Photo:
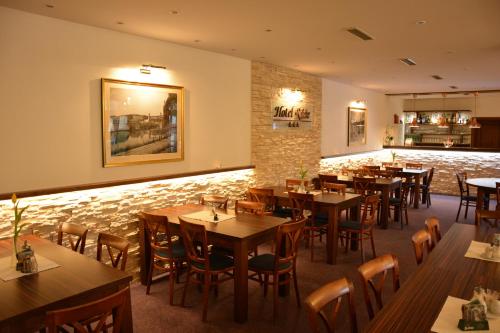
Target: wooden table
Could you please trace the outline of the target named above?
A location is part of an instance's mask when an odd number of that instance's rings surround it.
[[[471,258],[465,258],[464,256],[472,240],[487,242],[492,240],[495,230],[462,224],[454,224],[424,262],[417,270],[412,277],[405,281],[402,287],[375,317],[368,326],[366,332],[429,332],[448,296],[452,296],[464,299],[471,299],[473,292],[473,288],[480,285],[484,287],[498,290],[500,283],[500,264]],[[401,269],[405,269],[405,263],[400,263]],[[462,314],[457,313],[457,323]]]
[[[466,184],[477,188],[477,196],[476,209],[482,209],[489,210],[489,202],[485,202],[484,197],[491,194],[496,193],[496,182],[500,182],[500,178],[471,178],[466,180]],[[475,220],[477,226],[479,222],[476,215]]]
[[[380,221],[381,227],[385,229],[388,227],[389,213],[389,200],[391,191],[396,191],[398,196],[401,186],[402,182],[400,178],[376,178],[374,186],[375,189],[382,192],[381,199],[381,204]],[[353,176],[337,175],[337,182],[345,184],[350,187],[353,187]]]
[[[46,311],[74,306],[100,299],[128,286],[133,277],[121,271],[102,264],[96,260],[80,254],[46,240],[31,235],[22,237],[26,238],[36,253],[53,261],[60,265],[59,267],[5,282],[0,279],[0,332],[34,332],[43,327]],[[130,295],[122,328],[123,332],[133,332]],[[2,240],[0,244],[0,257],[10,256],[12,252],[11,240]]]
[[[208,222],[186,218],[187,221],[198,224],[205,225],[210,243],[219,246],[226,248],[233,249],[235,266],[234,285],[234,319],[236,322],[243,323],[247,321],[248,313],[248,250],[275,238],[277,227],[287,222],[288,220],[271,216],[258,216],[247,214],[242,214],[230,219],[216,223]],[[147,213],[163,216],[167,216],[174,233],[179,226],[179,221],[177,217],[202,210],[208,210],[211,208],[197,204],[188,204],[181,206],[171,207],[150,211]],[[144,238],[143,230],[140,235],[141,245],[141,275],[147,274],[149,266],[149,254],[150,256],[149,243]]]
[[[327,264],[336,264],[338,249],[338,218],[340,210],[351,209],[351,219],[358,219],[360,216],[361,195],[347,193],[344,195],[329,193],[322,193],[314,196],[314,200],[320,207],[320,209],[328,209],[329,222],[328,227],[326,249],[327,247]],[[274,196],[284,204],[288,204],[288,194],[283,186],[268,187],[274,190]]]

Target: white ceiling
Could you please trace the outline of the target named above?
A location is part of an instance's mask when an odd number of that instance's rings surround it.
[[[455,85],[460,90],[500,89],[500,0],[311,0],[307,1],[287,0],[69,0],[0,0],[0,5],[75,22],[158,39],[243,58],[273,63],[339,81],[386,93],[440,91],[453,91],[448,86]],[[371,41],[361,41],[345,31],[352,27],[357,27],[375,38]],[[417,65],[411,67],[403,64],[397,59],[407,57],[416,61]],[[445,78],[439,81],[430,78],[433,73]],[[427,24],[415,24],[424,19]]]

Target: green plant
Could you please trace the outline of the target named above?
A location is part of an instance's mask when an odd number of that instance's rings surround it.
[[[397,155],[396,152],[392,151],[391,150],[392,160],[393,164],[394,163],[396,159]]]
[[[303,164],[301,161],[299,172],[299,176],[301,180],[304,180],[307,176],[308,170],[304,168]]]
[[[17,250],[17,239],[24,227],[28,225],[30,223],[26,222],[21,222],[23,212],[30,206],[26,206],[22,208],[19,208],[19,205],[20,201],[18,201],[16,196],[17,195],[13,194],[11,200],[14,205],[13,209],[14,213],[14,221],[12,222],[13,230],[13,234],[14,248],[16,252]]]

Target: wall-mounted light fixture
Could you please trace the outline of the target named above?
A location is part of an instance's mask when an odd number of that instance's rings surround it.
[[[350,101],[349,107],[353,108],[364,109],[366,108],[366,104],[365,101],[361,100]]]
[[[293,89],[287,88],[281,88],[278,92],[278,96],[284,100],[288,105],[293,106],[300,102],[302,102],[304,98],[304,94],[303,93],[300,89],[296,88],[292,90]]]
[[[164,69],[165,71],[166,67],[164,66],[162,66],[150,64],[143,64],[141,68],[140,69],[140,73],[143,74],[151,74],[151,69],[155,68],[156,69]]]
[[[476,129],[481,128],[481,124],[477,121],[477,99],[479,95],[479,92],[475,91],[477,92],[474,92],[474,109],[473,116],[470,123],[469,128],[474,129]]]

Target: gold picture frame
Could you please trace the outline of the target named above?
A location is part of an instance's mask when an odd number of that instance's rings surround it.
[[[366,113],[367,109],[358,107],[348,107],[348,139],[347,146],[360,145],[366,144]]]
[[[184,160],[184,88],[179,86],[134,82],[102,78],[101,83],[102,113],[103,167],[121,166],[137,164],[167,162]]]

